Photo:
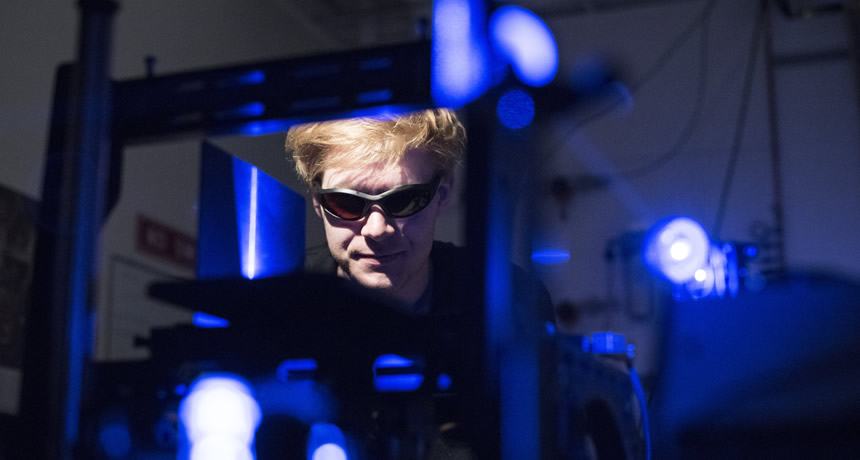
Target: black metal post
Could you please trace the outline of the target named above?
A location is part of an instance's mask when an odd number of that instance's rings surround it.
[[[26,343],[21,411],[27,435],[23,441],[22,459],[72,459],[78,438],[78,422],[92,340],[93,296],[92,288],[95,277],[97,242],[104,215],[110,150],[111,84],[109,76],[112,17],[118,5],[114,0],[83,0],[79,2],[80,16],[77,65],[61,68],[58,77],[42,197],[41,225],[34,272],[34,292]]]

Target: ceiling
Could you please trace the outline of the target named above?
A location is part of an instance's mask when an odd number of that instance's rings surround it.
[[[347,48],[411,41],[421,36],[432,15],[433,0],[269,0],[278,4],[282,9],[295,16],[301,16],[303,20],[340,46]],[[495,0],[495,4],[513,4],[525,7],[541,16],[594,14],[613,10],[701,0],[515,0],[511,1]]]

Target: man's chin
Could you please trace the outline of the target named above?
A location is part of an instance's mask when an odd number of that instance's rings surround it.
[[[394,283],[386,274],[375,273],[371,274],[362,274],[353,278],[361,286],[371,289],[386,292],[390,292],[394,290]]]

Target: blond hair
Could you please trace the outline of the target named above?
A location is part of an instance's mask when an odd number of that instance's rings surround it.
[[[292,153],[298,175],[309,185],[325,171],[332,168],[358,168],[377,163],[393,166],[401,160],[407,151],[422,148],[430,153],[437,168],[449,174],[462,155],[465,148],[465,130],[453,111],[446,109],[432,109],[384,118],[354,118],[305,124],[292,127],[286,136],[286,150]]]

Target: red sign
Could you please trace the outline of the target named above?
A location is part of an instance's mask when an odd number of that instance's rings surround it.
[[[190,269],[196,269],[196,239],[184,233],[146,217],[138,215],[137,220],[137,250]]]

